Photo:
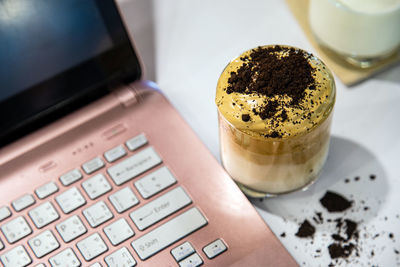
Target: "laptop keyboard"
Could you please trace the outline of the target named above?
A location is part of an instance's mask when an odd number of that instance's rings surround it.
[[[194,206],[170,220],[165,219],[180,210],[192,204],[192,200],[166,166],[161,166],[155,170],[152,169],[162,164],[162,160],[154,148],[149,144],[145,135],[141,134],[106,152],[101,157],[97,157],[86,162],[81,166],[60,176],[58,180],[49,182],[37,188],[34,192],[37,198],[31,194],[27,194],[10,203],[15,215],[8,206],[0,207],[0,222],[5,221],[1,226],[1,230],[6,240],[0,240],[0,250],[6,250],[8,244],[16,244],[13,248],[1,254],[0,259],[4,267],[22,267],[30,265],[34,258],[41,258],[53,253],[49,260],[35,266],[42,267],[48,266],[57,267],[66,266],[70,267],[87,265],[76,256],[79,255],[93,267],[106,266],[112,267],[123,266],[137,266],[137,258],[145,260],[155,255],[160,251],[206,225],[207,221],[200,211]],[[203,264],[203,259],[187,240],[170,251],[179,266],[199,266]],[[203,247],[204,254],[210,259],[225,251],[227,247],[220,238]],[[146,230],[154,224],[165,220],[165,222],[136,239],[134,234]],[[65,249],[60,249],[62,243],[68,243],[79,238],[79,242]],[[117,248],[112,247],[104,241],[108,240],[115,247],[130,239],[130,245]],[[126,183],[147,171],[149,173],[133,183]],[[54,227],[43,230],[39,230],[58,220]],[[98,232],[88,234],[88,228],[98,228]],[[17,213],[31,207],[26,216]],[[106,195],[106,198],[88,204],[88,200],[95,200]],[[144,206],[134,207],[144,200],[149,200]],[[122,218],[119,214],[129,214],[130,219]],[[176,187],[165,193],[160,193],[172,186]],[[81,213],[67,216],[78,209]],[[67,187],[66,191],[60,192],[60,187]],[[54,195],[54,201],[47,198]],[[107,162],[113,164],[105,168]],[[84,175],[91,175],[84,179]],[[134,192],[133,187],[138,193]]]

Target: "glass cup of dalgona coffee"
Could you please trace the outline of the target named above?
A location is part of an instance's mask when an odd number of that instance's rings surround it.
[[[305,189],[317,179],[327,158],[330,138],[330,129],[335,98],[335,82],[332,74],[322,61],[306,51],[293,47],[281,45],[270,45],[259,47],[246,51],[229,63],[225,68],[218,81],[215,100],[218,110],[221,157],[223,166],[245,194],[251,197],[268,197],[290,192],[301,189]]]

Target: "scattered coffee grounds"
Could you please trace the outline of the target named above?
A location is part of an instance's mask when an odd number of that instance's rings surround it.
[[[304,238],[313,237],[313,236],[315,232],[315,227],[313,225],[312,226],[308,220],[305,220],[300,226],[300,227],[295,235],[299,237]]]
[[[370,180],[375,180],[376,179],[376,175],[372,174],[369,176]]]
[[[242,114],[242,119],[244,122],[248,122],[250,119],[250,115],[248,114]]]
[[[280,237],[284,237],[282,238],[286,237],[286,233],[284,232],[280,234]]]
[[[354,179],[355,181],[359,181],[360,179],[359,175],[358,177],[357,175]]]
[[[397,241],[395,239],[395,233],[387,231],[375,229],[373,224],[371,228],[362,224],[364,218],[360,217],[360,222],[355,221],[347,217],[346,213],[338,214],[337,209],[344,211],[353,206],[348,215],[352,215],[355,212],[367,212],[370,208],[365,205],[367,200],[360,200],[357,207],[355,201],[349,201],[341,195],[331,191],[327,191],[324,196],[320,199],[320,203],[329,213],[330,218],[323,218],[327,215],[326,211],[319,212],[317,209],[311,217],[315,223],[315,228],[306,218],[295,235],[300,238],[308,237],[312,239],[304,246],[316,244],[324,246],[321,250],[318,246],[312,252],[314,258],[319,258],[324,256],[328,251],[331,261],[327,266],[331,267],[348,266],[382,266],[373,263],[374,258],[379,255],[387,248],[388,244],[393,244],[392,252],[396,258],[396,264],[392,266],[400,266],[400,252]],[[321,235],[323,243],[315,243],[314,236],[320,226],[322,231]],[[343,202],[344,204],[339,208],[329,206],[332,204],[325,204],[326,199],[332,202]],[[390,243],[386,242],[384,246],[378,247],[376,240],[386,238]],[[400,214],[393,215],[396,220],[400,219]],[[387,215],[382,218],[386,221],[391,220]],[[329,228],[329,233],[324,232]],[[380,232],[371,232],[377,230]],[[310,267],[315,265],[306,265]]]
[[[347,199],[340,195],[336,193],[331,191],[327,191],[325,195],[320,199],[320,202],[324,208],[325,207],[329,212],[341,212],[346,210],[352,206],[352,201],[347,200]]]

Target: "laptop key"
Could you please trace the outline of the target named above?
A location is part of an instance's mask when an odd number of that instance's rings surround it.
[[[36,256],[36,257],[40,258],[46,255],[55,250],[60,246],[58,242],[51,231],[50,230],[46,230],[37,236],[29,240],[28,243],[32,250]]]
[[[132,267],[136,266],[136,261],[126,247],[122,247],[122,248],[118,250],[106,257],[105,256],[105,261],[108,267],[122,267],[120,266],[127,267]]]
[[[11,212],[9,208],[5,206],[4,206],[0,208],[0,222],[7,218],[11,216]]]
[[[106,235],[112,244],[112,245],[116,246],[131,237],[134,236],[135,233],[124,218],[122,218],[104,228],[104,231]]]
[[[177,187],[156,199],[137,209],[130,213],[131,218],[139,230],[143,230],[177,211],[190,204],[192,201],[183,189],[182,187]]]
[[[34,267],[46,267],[46,265],[42,263],[39,264]]]
[[[110,176],[113,180],[116,185],[120,185],[134,178],[152,168],[156,166],[162,162],[161,158],[159,156],[151,146],[139,152],[119,163],[107,169],[107,171]]]
[[[20,246],[15,247],[7,252],[0,256],[1,262],[3,263],[4,267],[24,267],[30,264],[32,261],[30,257],[25,249],[22,245],[18,245]]]
[[[92,267],[101,267],[103,266],[99,263],[97,262],[91,265],[89,266]]]
[[[226,245],[225,244],[221,239],[217,239],[208,245],[203,248],[203,251],[209,259],[211,259],[226,251],[227,249]]]
[[[90,174],[100,169],[105,166],[105,164],[103,160],[99,157],[97,157],[87,162],[82,165],[83,170],[88,174]]]
[[[30,213],[29,214],[29,215],[37,228],[41,228],[45,226],[58,219],[59,215],[52,204],[50,202],[46,202],[28,212]]]
[[[83,176],[81,172],[77,169],[75,169],[68,172],[61,176],[60,175],[60,180],[63,185],[66,186],[67,186],[83,178]]]
[[[148,143],[148,142],[144,134],[141,134],[135,137],[130,139],[125,143],[129,150],[132,151],[133,151],[143,146]]]
[[[153,172],[134,183],[135,186],[143,198],[147,199],[173,184],[175,184],[176,180],[166,166],[165,166]]]
[[[56,197],[56,201],[64,213],[67,214],[84,205],[86,202],[79,190],[75,187],[72,188],[64,192]]]
[[[102,254],[108,250],[108,248],[98,233],[95,233],[77,243],[77,247],[86,261],[89,261],[93,259]]]
[[[56,228],[58,232],[64,241],[65,242],[67,243],[73,240],[87,232],[86,228],[79,217],[75,215],[56,225]]]
[[[171,250],[171,253],[172,255],[175,259],[178,262],[194,253],[195,251],[191,244],[188,242],[186,242],[178,246]]]
[[[106,178],[103,174],[98,174],[87,180],[82,183],[82,186],[91,200],[93,200],[103,195],[111,190],[112,188]]]
[[[35,192],[37,196],[39,199],[43,199],[53,194],[59,190],[56,184],[57,183],[52,182],[46,183],[48,184],[43,185],[35,190]]]
[[[203,261],[200,256],[196,253],[192,254],[192,255],[185,259],[180,262],[179,261],[179,266],[182,267],[194,267],[201,266],[203,263]]]
[[[120,145],[104,153],[104,156],[107,161],[111,163],[121,158],[127,154],[123,146],[121,145]]]
[[[25,195],[14,201],[12,203],[13,208],[18,212],[34,204],[35,202],[35,200],[32,195],[28,194]]]
[[[121,213],[125,211],[138,204],[140,202],[139,201],[135,195],[129,187],[126,187],[109,196],[109,199],[112,204],[118,213]]]
[[[49,261],[52,267],[64,267],[68,266],[69,267],[77,267],[81,266],[81,262],[79,260],[76,256],[74,252],[71,248],[67,248],[49,259]]]
[[[144,260],[148,258],[157,253],[166,247],[206,225],[207,221],[197,208],[192,208],[174,218],[137,239],[130,243],[140,258]]]
[[[7,240],[10,244],[12,244],[32,233],[32,231],[30,227],[24,217],[20,216],[8,222],[2,226],[1,225],[1,229]]]
[[[113,215],[106,204],[105,205],[104,201],[100,201],[89,207],[84,210],[83,213],[86,219],[90,225],[94,228],[113,218]]]

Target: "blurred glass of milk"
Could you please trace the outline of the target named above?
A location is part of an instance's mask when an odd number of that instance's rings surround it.
[[[362,68],[372,66],[397,52],[400,46],[400,0],[310,0],[309,13],[309,21],[313,33],[320,45],[324,46],[340,55],[347,61]]]

